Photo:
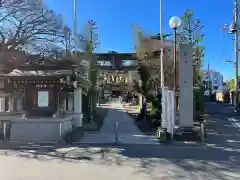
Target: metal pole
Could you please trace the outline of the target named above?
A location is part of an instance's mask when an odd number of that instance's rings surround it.
[[[161,78],[161,92],[162,96],[161,97],[162,106],[163,108],[164,104],[165,101],[163,96],[164,92],[164,72],[163,55],[163,48],[161,45],[160,50],[160,70],[161,76],[160,74]],[[160,44],[163,45],[163,13],[162,0],[160,0]],[[162,114],[162,118],[161,125],[163,127],[164,118]],[[160,128],[159,126],[158,133],[158,139],[160,136]],[[163,112],[162,113],[163,115]]]
[[[236,30],[234,32],[235,37],[234,38],[234,61],[235,77],[235,94],[236,92],[235,97],[235,111],[238,111],[238,104],[239,106],[238,97],[238,81],[239,83],[238,78],[238,50],[239,52],[238,47],[238,0],[234,0],[234,22],[236,26]]]
[[[201,130],[201,141],[203,145],[205,142],[205,137],[204,124],[205,123],[201,122],[201,128],[200,126]]]
[[[119,143],[118,134],[118,122],[115,122],[115,143]]]
[[[177,28],[174,28],[174,63],[173,67],[174,71],[174,86],[173,90],[174,94],[174,107],[173,111],[174,115],[173,113],[174,119],[176,115],[176,113],[178,110],[178,103],[177,88]],[[172,142],[174,139],[174,135],[172,132]],[[174,128],[173,125],[173,121],[172,124],[172,128]],[[174,132],[174,130],[171,131]],[[175,121],[175,119],[173,120]]]
[[[3,121],[3,128],[4,142],[8,141],[7,140],[7,128],[6,123],[7,122]]]
[[[209,95],[211,95],[212,91],[211,81],[210,70],[210,66],[208,62],[208,85]]]
[[[74,50],[75,50],[74,55],[74,59],[76,62],[77,58],[77,51],[76,44],[77,30],[77,0],[74,0]],[[77,66],[78,68],[78,64],[77,62]]]
[[[164,67],[163,62],[163,47],[161,47],[160,52],[160,63],[161,79],[161,87],[163,93],[164,83],[164,69],[163,65]],[[163,45],[163,37],[164,39],[163,34],[163,11],[162,4],[162,0],[160,0],[160,37],[161,45]]]
[[[77,0],[74,0],[74,11],[73,9],[74,13],[74,30],[73,34],[74,38],[74,52],[73,56],[74,56],[73,58],[75,62],[76,67],[75,70],[75,72],[77,68],[78,69],[79,62],[78,64],[77,61],[77,57],[76,44],[77,28]],[[76,101],[74,97],[74,94],[73,96],[73,103],[72,101],[73,106],[72,108],[74,113],[75,111],[75,106],[74,108],[75,104],[74,100],[75,101]],[[75,91],[75,87],[74,89],[74,93],[76,93]]]
[[[61,139],[62,137],[62,122],[60,122],[59,127],[59,131]]]
[[[177,92],[177,28],[174,28],[174,64],[173,68],[174,72],[174,89],[173,87],[175,94],[175,103],[176,101],[175,106],[177,107],[175,107],[177,111],[178,102],[177,99],[177,94],[176,96]]]

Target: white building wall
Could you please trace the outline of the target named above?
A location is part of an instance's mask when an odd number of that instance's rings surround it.
[[[217,86],[217,90],[218,89],[223,87],[223,77],[220,72],[212,71],[204,71],[203,76],[203,81],[208,81],[206,82],[210,81],[212,85],[213,90],[215,86],[216,88]]]

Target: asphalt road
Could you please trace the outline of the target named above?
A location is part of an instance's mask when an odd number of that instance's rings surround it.
[[[14,144],[2,145],[0,151],[0,178],[6,180],[44,180],[48,179],[55,180],[76,180],[80,179],[93,180],[101,179],[108,180],[112,179],[119,180],[127,179],[138,180],[204,180],[233,180],[240,179],[240,143],[239,129],[237,124],[240,118],[231,112],[231,106],[213,103],[207,103],[206,105],[208,116],[206,119],[206,126],[208,133],[206,145],[194,144],[182,144],[156,145],[126,145],[122,144],[114,145],[98,145],[82,144],[68,145],[60,144],[56,145],[44,144],[40,145],[26,144]]]
[[[207,130],[208,137],[207,142],[208,143],[218,146],[240,149],[240,115],[235,115],[237,114],[233,112],[233,107],[227,104],[221,104],[212,102],[210,103],[206,103],[206,113],[209,115],[206,117],[206,121],[205,126]]]

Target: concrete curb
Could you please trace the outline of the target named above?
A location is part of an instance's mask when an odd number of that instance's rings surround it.
[[[31,143],[18,142],[14,141],[16,142],[8,142],[2,145],[1,141],[0,143],[0,147],[1,145],[2,149],[7,149],[11,150],[11,148],[16,149],[14,148],[18,148],[18,146],[32,146],[30,145],[37,146],[57,146],[53,148],[59,148],[76,146],[80,148],[97,147],[106,147],[111,148],[138,147],[147,147],[145,146],[151,147],[166,148],[193,149],[202,149],[213,148],[205,143],[204,145],[199,143],[190,144],[182,142],[176,142],[167,144],[161,143],[160,142],[155,144],[145,144],[137,143],[139,144],[125,143],[118,142],[118,143],[113,142],[101,143],[85,143],[79,142],[67,143],[51,142]]]

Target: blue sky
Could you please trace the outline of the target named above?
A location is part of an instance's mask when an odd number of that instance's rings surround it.
[[[137,24],[143,28],[146,32],[154,34],[159,32],[160,21],[159,16],[159,0],[82,0],[78,0],[78,11],[77,15],[78,21],[78,30],[81,31],[83,26],[86,21],[92,19],[97,22],[99,35],[101,44],[98,51],[105,51],[132,52],[134,44],[133,24]],[[228,79],[233,76],[233,64],[225,64],[225,60],[233,60],[233,45],[232,36],[225,32],[221,32],[221,25],[226,23],[230,25],[232,18],[233,1],[229,0],[163,0],[163,20],[164,32],[168,33],[172,31],[169,27],[168,20],[173,16],[181,16],[186,8],[194,9],[194,14],[196,18],[200,18],[204,28],[205,40],[204,38],[205,54],[205,69],[208,61],[210,64],[210,68],[219,71],[224,75],[224,79]],[[45,4],[56,12],[62,14],[65,22],[72,28],[73,26],[73,0],[44,0]]]

